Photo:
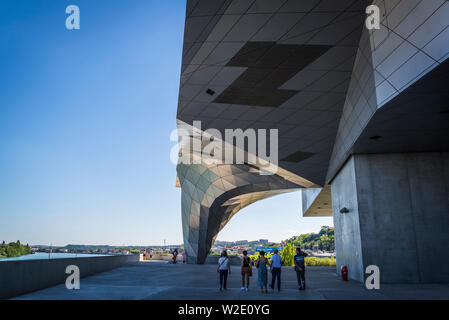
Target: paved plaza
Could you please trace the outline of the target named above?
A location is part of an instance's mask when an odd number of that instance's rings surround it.
[[[67,290],[64,284],[52,287],[17,297],[14,299],[57,299],[68,300],[79,299],[83,300],[102,299],[148,299],[205,300],[217,299],[232,300],[257,299],[331,300],[336,299],[449,299],[449,284],[382,284],[380,290],[368,290],[360,283],[351,281],[343,282],[335,273],[335,268],[323,267],[308,267],[307,272],[308,288],[305,292],[297,290],[296,275],[293,268],[282,268],[282,288],[281,292],[269,290],[268,294],[261,294],[257,286],[257,272],[255,268],[249,292],[240,292],[241,283],[240,268],[232,265],[232,274],[228,280],[228,290],[220,292],[218,288],[218,277],[215,265],[185,265],[181,264],[173,265],[166,262],[155,261],[153,262],[143,262],[105,272],[81,279],[81,290]]]

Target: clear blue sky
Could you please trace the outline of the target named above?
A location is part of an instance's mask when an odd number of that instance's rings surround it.
[[[175,168],[169,157],[171,146],[170,133],[175,127],[185,10],[185,0],[152,1],[148,0],[1,0],[0,8],[0,240],[59,245],[73,243],[123,245],[151,245],[182,242],[180,203],[180,190],[175,188]],[[296,233],[318,230],[320,225],[332,225],[330,218],[300,219],[298,193],[291,193],[257,203],[239,212],[217,238],[224,240],[267,238],[275,242]],[[71,4],[79,5],[81,13],[81,30],[68,31],[65,27],[65,7]]]

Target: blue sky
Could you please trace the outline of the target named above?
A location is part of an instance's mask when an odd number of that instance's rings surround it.
[[[175,127],[185,10],[185,2],[180,0],[151,1],[147,0],[70,0],[1,0],[0,8],[0,240],[59,245],[71,243],[144,245],[182,242],[180,203],[180,190],[175,188],[175,166],[170,162],[169,153],[174,143],[169,140],[170,133]],[[267,238],[275,242],[296,233],[318,230],[320,225],[332,225],[332,218],[300,218],[299,213],[299,194],[292,193],[259,202],[242,210],[224,229],[217,239],[229,240]],[[81,15],[81,29],[69,31],[65,27],[65,7],[71,4],[79,5]]]

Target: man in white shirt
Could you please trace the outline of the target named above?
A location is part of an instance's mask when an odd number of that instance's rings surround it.
[[[281,285],[281,271],[282,259],[279,255],[277,249],[274,249],[273,253],[274,253],[271,257],[271,262],[270,271],[272,274],[272,278],[271,289],[274,290],[274,289],[276,278],[278,279],[277,283],[278,291],[280,291]]]

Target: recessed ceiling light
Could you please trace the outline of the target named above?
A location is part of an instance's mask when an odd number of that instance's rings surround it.
[[[340,211],[340,213],[345,214],[345,213],[349,213],[349,209],[348,209],[345,207],[343,207]]]

